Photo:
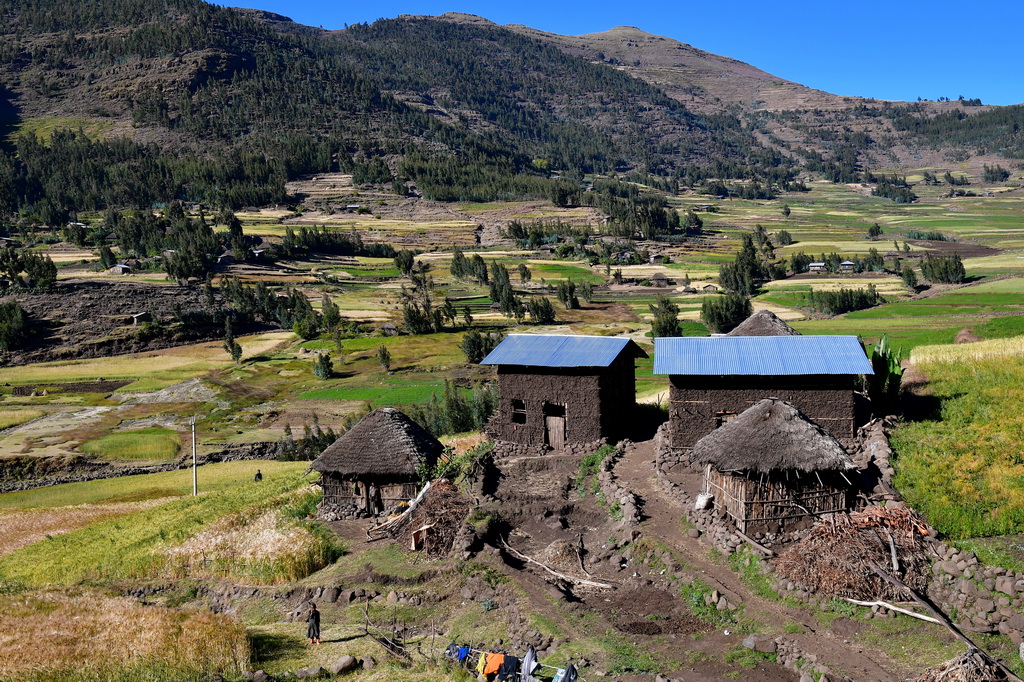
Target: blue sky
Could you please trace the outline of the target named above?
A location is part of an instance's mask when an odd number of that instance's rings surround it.
[[[358,3],[309,0],[235,0],[239,5],[274,11],[303,24],[333,28],[406,14],[439,14],[452,10],[480,15],[500,24],[517,23],[552,32],[574,35],[605,30],[618,25],[629,25],[690,44],[698,48],[744,61],[775,75],[836,94],[893,99],[980,97],[987,105],[1024,103],[1024,0],[994,0],[980,4],[967,0],[902,0],[854,2],[788,0],[772,2],[763,0],[698,1],[518,0],[491,3],[478,0],[382,0]]]

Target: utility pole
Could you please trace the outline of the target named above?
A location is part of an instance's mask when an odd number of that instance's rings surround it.
[[[195,427],[196,423],[196,417],[192,416],[190,420],[192,439],[193,479],[193,495],[194,497],[198,495],[197,477],[197,458],[196,435]]]

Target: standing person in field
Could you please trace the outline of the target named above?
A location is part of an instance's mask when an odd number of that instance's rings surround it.
[[[307,635],[310,645],[316,644],[317,645],[321,644],[320,621],[320,613],[317,609],[315,603],[310,602],[310,609],[307,618]]]
[[[260,470],[258,469],[254,477],[254,481],[256,482],[260,482],[263,480],[263,476]]]

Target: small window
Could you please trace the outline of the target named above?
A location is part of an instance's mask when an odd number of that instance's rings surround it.
[[[512,424],[526,424],[526,406],[524,400],[512,399]]]
[[[716,414],[716,428],[721,426],[733,420],[737,415],[737,413],[731,412],[720,412]]]

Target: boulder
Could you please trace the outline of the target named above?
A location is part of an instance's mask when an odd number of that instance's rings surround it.
[[[353,656],[345,655],[333,662],[330,667],[330,672],[334,675],[344,674],[352,671],[359,667],[359,662]]]
[[[777,652],[777,645],[773,637],[769,635],[761,633],[754,633],[747,636],[742,642],[743,646],[754,651],[769,654]]]
[[[333,603],[337,601],[340,593],[340,590],[336,587],[332,587],[324,591],[323,597],[324,600],[329,603]]]

